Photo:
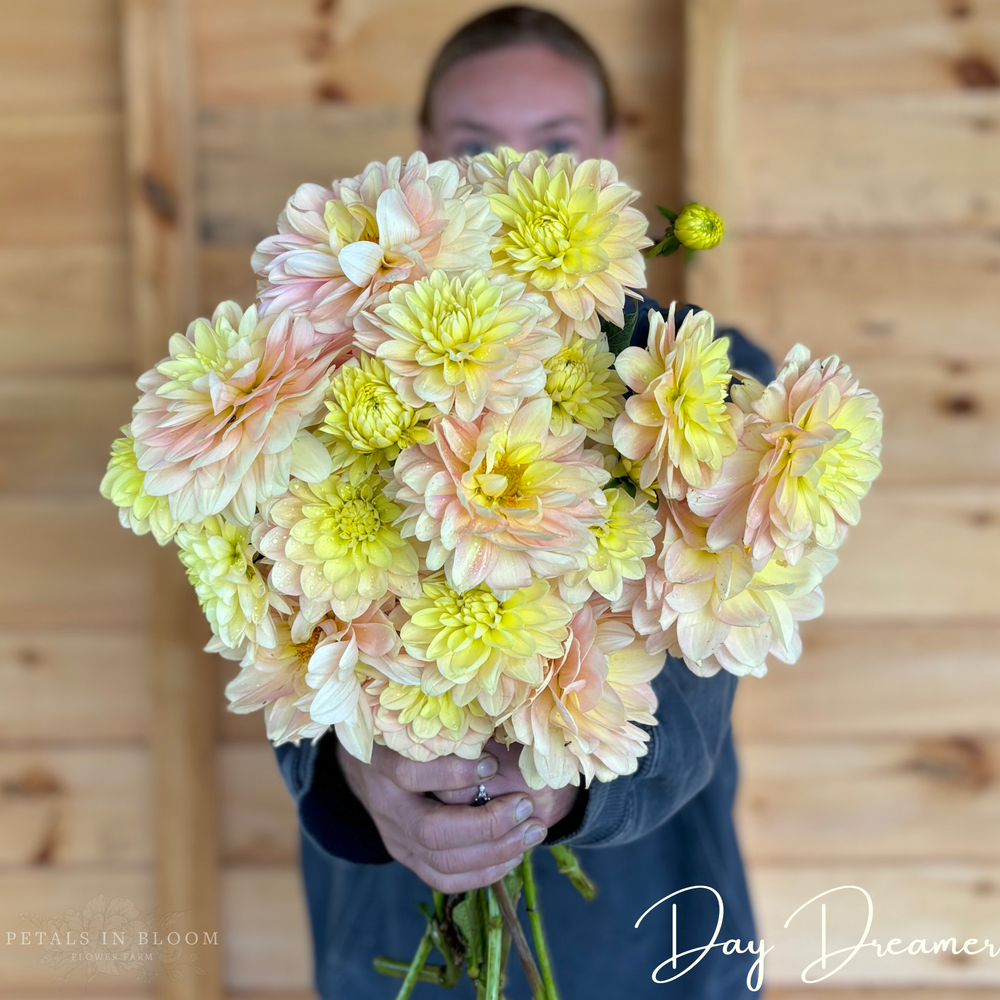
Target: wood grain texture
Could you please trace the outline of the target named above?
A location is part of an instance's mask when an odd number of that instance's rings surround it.
[[[152,788],[149,750],[144,747],[85,746],[77,748],[0,749],[0,866],[148,866],[152,860]]]
[[[809,906],[785,930],[783,926],[796,910],[820,893],[842,886],[860,886],[873,900],[873,921],[867,940],[876,939],[883,945],[897,937],[905,948],[914,939],[931,943],[955,936],[959,949],[966,940],[990,938],[996,946],[995,920],[1000,881],[1000,866],[969,863],[922,865],[855,864],[843,865],[754,865],[749,872],[758,922],[758,935],[775,948],[767,957],[765,978],[773,987],[802,988],[800,972],[820,955],[820,901]],[[863,949],[833,977],[812,989],[817,996],[824,995],[820,987],[991,987],[995,991],[1000,980],[1000,964],[987,953],[974,956],[937,954],[877,958],[871,947]],[[828,950],[857,943],[865,926],[868,905],[859,891],[845,891],[827,897]],[[834,968],[845,956],[831,960],[827,970]]]
[[[816,356],[837,353],[855,367],[868,360],[930,360],[959,369],[1000,361],[1000,323],[995,306],[1000,285],[1000,242],[993,233],[875,234],[860,236],[827,236],[744,237],[740,243],[740,287],[738,320],[748,334],[780,357],[799,340],[809,345]]]
[[[887,230],[945,231],[958,227],[982,230],[995,229],[1000,221],[1000,176],[992,166],[1000,159],[1000,90],[991,88],[959,93],[849,97],[779,98],[744,101],[740,114],[740,155],[736,223],[740,231],[760,233],[883,233]]]
[[[1000,741],[957,735],[944,739],[839,741],[801,740],[790,746],[787,741],[743,740],[740,745],[741,785],[738,815],[742,846],[750,863],[794,864],[863,861],[870,864],[962,860],[987,863],[1000,861]]]
[[[141,742],[148,736],[151,707],[149,693],[150,646],[148,636],[141,629],[75,630],[63,623],[58,631],[12,627],[0,631],[0,686],[7,693],[0,701],[0,745],[23,744],[57,747],[60,743],[87,742]]]
[[[949,3],[936,0],[840,0],[836,3],[815,3],[798,0],[741,0],[739,11],[742,37],[743,91],[750,98],[773,95],[879,93],[937,93],[985,85],[990,67],[1000,65],[1000,4],[995,0],[978,0],[974,3]]]
[[[827,621],[875,621],[887,619],[922,621],[935,620],[1000,621],[994,578],[996,554],[1000,549],[1000,486],[915,487],[877,484],[863,503],[861,520],[840,550],[840,563],[824,582]]]
[[[786,739],[793,747],[799,740],[857,738],[948,739],[957,735],[1000,736],[1000,721],[994,708],[1000,701],[1000,671],[996,670],[1000,636],[1000,626],[946,621],[935,624],[915,621],[891,623],[834,622],[822,619],[802,625],[804,651],[798,665],[772,664],[767,676],[759,681],[750,677],[739,684],[733,722],[740,739]]]
[[[131,420],[131,407],[139,396],[133,378],[117,377],[26,379],[0,378],[0,496],[24,496],[29,495],[94,497],[107,465],[112,441],[120,435],[120,427]]]
[[[50,246],[0,245],[0,374],[19,375],[70,373],[84,375],[131,371],[131,351],[126,276],[128,263],[126,247],[120,243],[55,245],[55,236]]]
[[[114,0],[5,0],[0,17],[0,113],[31,114],[118,108],[120,102],[120,83],[118,71],[118,9]]]
[[[57,621],[60,628],[138,628],[146,624],[149,605],[148,561],[154,541],[144,545],[119,525],[115,509],[99,496],[92,499],[61,499],[40,497],[0,500],[0,515],[7,527],[5,557],[17,571],[0,576],[0,627],[8,629],[50,628]]]

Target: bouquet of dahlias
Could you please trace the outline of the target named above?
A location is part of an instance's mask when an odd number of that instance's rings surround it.
[[[821,583],[879,468],[881,409],[836,356],[815,362],[797,345],[769,386],[730,369],[726,338],[714,339],[712,315],[649,312],[648,344],[628,347],[638,312],[624,307],[643,285],[647,222],[610,162],[503,150],[460,162],[393,159],[326,187],[302,185],[252,259],[259,281],[258,303],[245,311],[230,301],[169,340],[169,355],[137,381],[141,396],[114,450],[101,492],[119,507],[122,525],[176,546],[214,634],[208,648],[241,663],[227,690],[233,712],[263,710],[273,743],[320,737],[330,729],[349,753],[369,761],[374,742],[421,762],[447,754],[476,759],[489,739],[520,745],[520,768],[529,787],[585,785],[634,773],[657,721],[652,681],[670,651],[697,673],[764,674],[768,654],[790,664],[801,654],[797,623],[822,613]],[[420,979],[453,985],[467,968],[482,997],[498,997],[507,949],[513,943],[537,998],[553,999],[555,991],[527,854],[521,868],[489,889],[450,898],[437,893],[413,963],[379,961],[384,971],[404,976],[400,998]],[[668,233],[652,252],[711,246],[721,238],[721,222],[700,205],[668,218]],[[561,866],[587,895],[593,890],[568,850],[555,848]],[[523,890],[531,920],[537,963],[515,913]],[[424,964],[436,946],[445,965]]]

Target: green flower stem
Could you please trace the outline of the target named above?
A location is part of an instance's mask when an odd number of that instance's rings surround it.
[[[488,913],[487,934],[487,955],[486,1000],[499,1000],[504,922],[495,895],[491,889],[487,889],[486,893]]]
[[[525,853],[521,868],[525,902],[537,955],[540,972],[544,986],[544,1000],[559,1000],[552,971],[551,961],[542,925],[531,862],[531,850]]]
[[[436,916],[430,923],[432,939],[435,948],[440,952],[445,962],[441,977],[440,984],[451,989],[461,978],[462,970],[461,963],[456,961],[456,956],[441,931],[441,924]]]
[[[504,882],[500,880],[491,887],[495,894],[506,926],[525,973],[534,1000],[546,1000],[544,984],[517,915],[517,910]]]
[[[425,962],[433,946],[431,927],[429,923],[427,929],[422,938],[395,1000],[408,1000],[419,979]]]
[[[589,901],[595,898],[597,891],[597,887],[583,871],[576,856],[569,848],[557,845],[549,848],[557,863],[558,871],[568,877],[571,882],[584,898]]]
[[[376,956],[373,963],[377,972],[384,975],[400,978],[405,978],[410,968],[410,963]],[[430,983],[436,985],[447,985],[444,980],[445,972],[445,967],[437,965],[425,965],[418,970],[417,981]]]

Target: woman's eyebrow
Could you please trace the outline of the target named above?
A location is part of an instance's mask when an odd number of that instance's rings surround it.
[[[447,122],[445,127],[456,129],[460,129],[487,134],[493,134],[493,128],[482,123],[467,119],[455,119]]]
[[[567,125],[578,125],[585,124],[585,119],[580,116],[567,115],[543,121],[532,126],[532,131],[536,131],[557,128]]]

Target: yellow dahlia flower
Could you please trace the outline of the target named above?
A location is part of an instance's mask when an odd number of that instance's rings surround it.
[[[724,226],[721,218],[712,210],[697,203],[690,203],[681,211],[673,225],[673,231],[681,245],[691,250],[704,250],[713,248],[721,242],[724,234]]]
[[[390,383],[390,373],[382,362],[364,355],[358,360],[352,359],[340,368],[332,379],[325,404],[328,411],[316,433],[331,442],[331,458],[334,471],[348,469],[352,483],[368,477],[378,468],[396,459],[401,450],[413,444],[431,443],[435,436],[426,424],[436,413],[435,409],[418,403],[416,408],[404,401]]]
[[[214,634],[229,648],[238,648],[246,641],[268,648],[273,647],[277,640],[273,622],[269,614],[269,598],[268,587],[254,562],[255,552],[250,540],[250,529],[213,515],[206,518],[197,526],[183,524],[176,533],[179,555]]]
[[[111,458],[100,486],[101,495],[110,500],[119,508],[119,520],[123,527],[129,528],[139,536],[151,532],[158,543],[164,545],[171,540],[180,524],[171,516],[166,498],[149,496],[143,488],[144,474],[138,467],[134,452],[134,442],[126,427],[121,428],[125,436],[113,442]]]
[[[494,730],[493,720],[475,700],[465,705],[456,705],[450,690],[437,695],[430,695],[424,692],[419,684],[401,684],[393,681],[383,680],[372,685],[372,692],[377,693],[379,704],[375,718],[380,741],[396,752],[413,760],[426,761],[453,754],[465,759],[477,760]]]
[[[399,630],[404,646],[413,657],[434,665],[434,670],[426,672],[421,683],[426,694],[437,696],[449,690],[456,705],[465,706],[478,697],[484,710],[496,716],[506,707],[496,699],[505,690],[500,683],[505,676],[537,687],[543,680],[543,659],[560,655],[562,643],[568,635],[566,626],[572,615],[571,609],[551,591],[548,582],[536,579],[503,601],[483,584],[460,594],[440,578],[431,577],[423,582],[420,598],[401,599],[400,604],[410,617]]]
[[[656,548],[653,539],[660,531],[655,511],[641,495],[632,498],[623,488],[604,489],[607,504],[604,510],[605,520],[589,529],[596,542],[596,551],[588,555],[587,568],[566,575],[560,583],[560,594],[571,603],[579,603],[588,599],[593,590],[610,601],[616,601],[622,596],[624,580],[642,580],[646,572],[645,561],[654,555]]]
[[[495,412],[513,412],[520,399],[538,393],[546,382],[542,362],[557,352],[562,344],[557,334],[544,325],[553,318],[542,295],[527,293],[525,284],[500,275],[489,277],[481,271],[449,279],[447,272],[438,271],[410,286],[398,286],[389,293],[389,301],[374,309],[376,327],[372,331],[359,330],[355,339],[363,348],[383,360],[393,374],[392,383],[404,399],[414,407],[434,404],[444,415],[453,412],[465,422],[477,418],[485,408]]]
[[[642,250],[652,244],[646,235],[647,220],[632,204],[639,194],[618,180],[617,170],[609,161],[593,159],[577,164],[569,154],[559,154],[547,160],[538,150],[507,164],[504,175],[485,179],[481,190],[487,195],[493,212],[502,220],[498,242],[492,250],[494,269],[528,283],[534,289],[546,295],[558,317],[556,328],[566,342],[574,331],[587,339],[597,339],[602,317],[623,328],[625,292],[646,286]]]
[[[628,623],[606,613],[607,604],[584,604],[571,621],[569,638],[562,653],[549,661],[545,684],[502,725],[508,741],[524,744],[518,763],[528,786],[537,789],[545,787],[560,788],[570,784],[589,786],[592,780],[608,781],[637,771],[638,759],[646,754],[649,734],[634,723],[655,726],[657,701],[650,682],[663,668],[663,655],[648,653]]]
[[[455,163],[446,160],[431,162],[418,151],[404,165],[399,158],[369,164],[361,175],[336,182],[328,189],[312,184],[302,185],[288,202],[278,221],[278,234],[260,243],[251,263],[259,276],[262,311],[268,314],[288,308],[305,310],[319,331],[334,333],[350,329],[359,313],[395,284],[409,283],[439,268],[457,274],[473,268],[488,269],[490,243],[500,221],[490,212],[488,200],[464,181]]]
[[[601,488],[609,478],[598,455],[583,448],[585,430],[578,426],[565,436],[550,433],[552,403],[546,397],[526,402],[512,415],[486,413],[470,424],[441,416],[435,424],[436,443],[406,450],[393,467],[395,485],[388,487],[396,499],[406,504],[404,533],[430,543],[425,565],[432,571],[444,567],[450,584],[460,592],[484,583],[497,593],[507,593],[531,585],[532,574],[547,578],[582,568],[595,543],[587,527],[601,522],[605,500]]]
[[[249,525],[259,504],[284,492],[291,474],[304,478],[329,475],[328,459],[322,446],[307,433],[300,435],[304,422],[320,404],[334,358],[351,343],[349,338],[318,335],[306,319],[285,313],[259,320],[255,307],[244,312],[233,302],[219,305],[210,321],[200,318],[189,325],[186,335],[176,334],[169,340],[169,356],[139,378],[137,385],[143,394],[134,409],[131,430],[138,467],[145,473],[144,488],[149,495],[167,497],[172,517],[181,522],[195,522],[223,511],[228,519]]]
[[[606,338],[601,335],[597,341],[586,341],[574,333],[567,345],[545,364],[546,379],[544,392],[552,402],[552,431],[557,434],[567,434],[575,423],[586,428],[592,439],[607,444],[611,442],[610,428],[604,426],[622,412],[625,387],[612,368],[616,356],[607,350]]]
[[[615,367],[634,394],[629,397],[613,428],[613,444],[623,457],[633,461],[643,460],[638,483],[645,489],[656,480],[665,497],[683,499],[688,486],[705,488],[717,479],[725,457],[735,452],[743,414],[736,405],[725,401],[730,381],[727,338],[713,340],[713,316],[703,311],[688,314],[675,336],[674,304],[667,319],[651,309],[648,348],[627,347],[616,359]]]
[[[691,512],[684,503],[665,501],[657,512],[664,529],[657,558],[647,571],[645,592],[633,605],[633,619],[638,632],[647,636],[647,649],[652,652],[668,649],[673,655],[682,657],[692,671],[707,677],[723,668],[737,675],[766,673],[766,658],[769,653],[785,663],[794,663],[802,652],[797,622],[819,617],[823,607],[822,579],[838,561],[835,553],[817,548],[807,552],[795,567],[776,557],[755,573],[749,553],[738,543],[719,551],[711,551],[706,539],[710,521]]]
[[[330,608],[343,621],[354,619],[391,593],[413,596],[419,592],[417,555],[410,543],[401,537],[395,523],[402,511],[383,494],[384,480],[376,474],[354,485],[343,472],[313,485],[292,479],[288,495],[271,503],[254,529],[254,540],[260,552],[275,562],[268,575],[271,586],[281,593],[299,598],[304,615],[314,620]]]

